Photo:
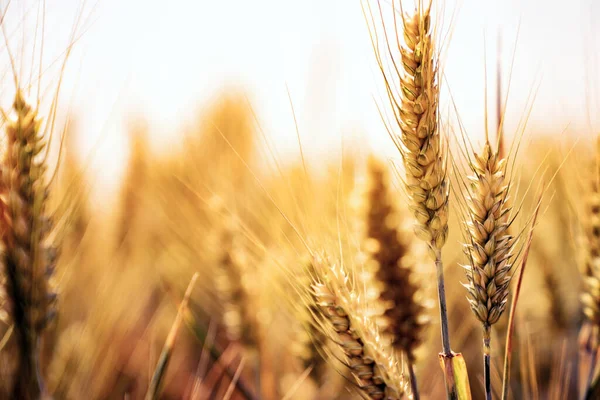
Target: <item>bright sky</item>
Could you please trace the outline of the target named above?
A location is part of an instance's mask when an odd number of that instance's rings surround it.
[[[352,143],[352,135],[364,135],[372,147],[385,150],[390,147],[373,99],[383,94],[359,0],[168,0],[100,0],[96,6],[90,1],[84,6],[91,19],[81,40],[77,43],[65,77],[62,106],[71,106],[84,132],[84,152],[89,153],[96,143],[101,143],[94,158],[107,174],[117,170],[124,157],[124,123],[130,115],[145,115],[160,146],[166,148],[180,129],[224,87],[241,87],[247,91],[264,128],[282,151],[295,151],[297,145],[286,85],[291,93],[304,146],[325,153],[338,150],[342,132]],[[490,91],[494,88],[497,31],[501,31],[503,39],[503,64],[507,76],[515,42],[517,46],[508,109],[510,122],[525,114],[526,99],[533,88],[538,88],[530,125],[548,133],[560,134],[566,126],[582,127],[586,113],[586,95],[595,92],[589,74],[598,76],[599,33],[592,23],[600,19],[600,5],[593,6],[594,0],[454,0],[447,1],[444,22],[447,29],[453,12],[452,39],[445,55],[445,78],[462,119],[471,134],[481,136],[483,127],[484,59],[484,37],[486,41]],[[45,51],[48,59],[64,50],[76,11],[82,0],[48,0]],[[13,1],[6,25],[13,28],[25,12],[33,23],[39,0]]]

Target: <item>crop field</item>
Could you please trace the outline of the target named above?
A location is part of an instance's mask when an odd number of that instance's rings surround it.
[[[425,0],[322,0],[318,2],[192,2],[90,1],[0,0],[0,399],[222,399],[237,400],[600,399],[600,139],[598,135],[600,34],[593,22],[600,12],[592,1],[496,2]]]

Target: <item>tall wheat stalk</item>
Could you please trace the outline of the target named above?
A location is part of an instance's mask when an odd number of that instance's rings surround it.
[[[467,199],[468,211],[465,225],[468,241],[465,245],[469,263],[465,266],[468,282],[466,286],[470,305],[473,312],[483,326],[484,379],[487,400],[491,398],[491,378],[490,373],[491,343],[491,328],[499,319],[506,307],[512,275],[515,240],[508,232],[511,221],[511,208],[508,203],[508,185],[506,181],[506,159],[500,159],[496,150],[494,151],[487,140],[480,154],[475,154],[469,164],[473,175],[469,177],[470,184]]]
[[[448,235],[449,192],[450,188],[447,172],[448,149],[438,129],[438,102],[439,98],[438,75],[438,61],[431,24],[431,1],[428,6],[419,1],[416,9],[412,15],[402,14],[402,21],[397,21],[395,1],[392,1],[394,24],[394,35],[388,36],[381,7],[378,1],[386,48],[392,64],[391,68],[386,68],[380,51],[374,17],[370,6],[368,10],[372,27],[371,35],[376,56],[385,84],[396,127],[387,126],[389,132],[402,156],[405,172],[405,189],[411,200],[410,207],[417,221],[415,232],[418,237],[427,243],[436,267],[436,272],[442,343],[442,356],[445,366],[445,375],[448,398],[457,398],[452,362],[453,354],[451,350],[442,258],[442,250]],[[395,44],[390,36],[395,37]]]

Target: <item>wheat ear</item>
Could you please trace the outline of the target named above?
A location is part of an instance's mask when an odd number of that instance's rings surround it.
[[[490,338],[491,326],[497,322],[505,309],[512,275],[514,238],[507,233],[511,208],[508,204],[508,186],[505,181],[506,167],[506,159],[500,159],[487,141],[481,154],[476,154],[470,164],[473,174],[470,178],[469,193],[467,197],[468,213],[466,224],[467,236],[469,240],[465,247],[470,265],[465,266],[468,282],[465,286],[468,292],[468,300],[472,310],[483,327],[484,372],[487,398],[491,400],[490,363]]]
[[[420,299],[420,288],[414,281],[413,270],[417,260],[414,249],[414,241],[408,233],[397,228],[400,216],[393,206],[387,170],[384,164],[371,157],[368,164],[369,186],[367,193],[367,236],[365,248],[369,255],[369,260],[375,270],[374,278],[379,287],[379,299],[383,307],[383,333],[390,337],[393,347],[407,355],[409,366],[413,398],[418,399],[419,393],[414,372],[415,350],[421,343],[424,330],[429,320],[425,314],[425,308]]]
[[[312,295],[312,302],[307,307],[303,307],[298,310],[296,318],[301,321],[302,328],[297,333],[294,345],[295,353],[301,361],[304,370],[310,369],[310,376],[320,388],[325,383],[327,372],[327,363],[322,349],[327,345],[327,337],[313,322],[312,316],[318,314],[319,310],[316,304],[319,301]],[[316,274],[312,260],[307,262],[303,270],[301,282],[303,287],[310,287]]]
[[[600,346],[600,137],[598,143],[594,178],[591,184],[587,209],[587,220],[586,229],[587,245],[584,269],[583,273],[584,277],[584,289],[581,297],[581,301],[585,318],[585,326],[581,333],[583,349],[590,361],[590,368],[588,376],[586,388],[589,387],[593,379],[596,366],[598,350]]]
[[[442,142],[438,128],[437,113],[439,92],[437,84],[437,67],[430,28],[430,10],[419,9],[414,15],[404,17],[404,30],[405,46],[401,47],[401,56],[403,69],[400,80],[401,94],[397,108],[398,120],[401,132],[400,139],[403,160],[406,171],[406,188],[411,200],[411,208],[418,223],[415,229],[417,236],[429,244],[433,255],[436,259],[446,241],[448,232],[448,207],[449,185],[446,173],[446,147]]]
[[[438,62],[431,25],[431,3],[427,7],[419,1],[417,10],[411,15],[402,16],[404,44],[398,43],[401,55],[398,63],[394,57],[387,32],[385,32],[386,43],[399,83],[394,85],[394,75],[386,71],[377,44],[375,50],[384,79],[396,122],[400,131],[399,135],[391,134],[402,156],[405,169],[405,187],[411,201],[410,207],[417,221],[414,233],[428,244],[431,256],[435,260],[442,343],[442,354],[444,364],[447,394],[448,398],[457,398],[454,378],[447,311],[443,265],[441,251],[448,237],[449,183],[447,175],[447,163],[448,149],[438,129],[438,102],[439,98],[438,75]],[[396,27],[396,17],[394,8],[394,26]],[[395,37],[400,37],[396,28]],[[399,93],[395,88],[400,87]]]
[[[356,385],[364,395],[373,400],[399,400],[405,392],[405,380],[396,357],[383,345],[383,341],[378,335],[376,326],[362,313],[356,303],[357,299],[355,292],[348,287],[348,277],[341,268],[334,265],[329,265],[325,258],[316,257],[315,264],[319,264],[319,279],[312,284],[313,295],[317,302],[319,313],[315,315],[320,327],[338,348],[342,354],[340,360],[351,372],[356,381]]]
[[[38,356],[41,336],[46,325],[55,313],[56,294],[52,290],[49,278],[53,272],[57,253],[56,249],[46,243],[48,234],[52,226],[51,221],[45,214],[45,207],[48,194],[44,181],[45,164],[36,157],[46,148],[40,133],[40,121],[35,110],[25,100],[20,90],[18,90],[13,105],[13,114],[8,120],[6,130],[8,148],[2,166],[2,182],[5,202],[4,223],[7,228],[1,238],[4,246],[3,261],[6,266],[8,278],[8,291],[12,301],[14,322],[21,354],[20,369],[15,389],[15,398],[26,399],[37,399],[43,391],[42,381],[40,376]]]

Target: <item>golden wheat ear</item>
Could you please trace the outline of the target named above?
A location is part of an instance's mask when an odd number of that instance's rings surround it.
[[[511,213],[512,208],[508,202],[509,183],[506,177],[507,160],[500,158],[497,152],[491,146],[487,140],[480,154],[475,154],[469,164],[472,174],[469,178],[468,193],[466,197],[467,212],[464,217],[467,242],[465,248],[469,263],[465,266],[467,282],[464,286],[467,290],[467,296],[471,309],[483,328],[484,378],[487,398],[491,398],[490,357],[491,327],[497,323],[505,310],[509,293],[517,240],[507,231],[514,217]]]
[[[404,164],[406,171],[406,188],[412,202],[411,208],[418,222],[415,233],[430,245],[435,259],[445,243],[448,233],[448,210],[449,184],[446,173],[446,148],[441,139],[438,127],[438,104],[439,90],[437,84],[437,64],[430,27],[430,11],[421,9],[404,19],[404,35],[406,47],[402,47],[401,55],[403,72],[400,82],[401,93],[399,107],[400,139]]]
[[[4,210],[3,221],[6,228],[2,237],[4,247],[3,258],[7,272],[7,280],[8,292],[13,304],[13,316],[20,352],[20,368],[15,389],[16,398],[30,399],[39,397],[43,390],[39,369],[38,351],[44,328],[56,313],[56,293],[52,290],[51,278],[57,258],[57,249],[48,244],[48,235],[52,228],[52,220],[44,213],[48,195],[44,180],[46,168],[44,160],[39,157],[45,148],[40,132],[41,121],[37,118],[37,112],[26,101],[21,91],[17,90],[11,114],[6,126],[7,148],[2,165],[2,189],[4,193]]]
[[[323,348],[327,345],[327,337],[315,324],[312,316],[317,315],[319,311],[316,298],[311,294],[311,302],[305,307],[300,307],[295,313],[300,326],[295,336],[294,348],[295,354],[302,363],[303,371],[310,370],[309,377],[318,385],[319,389],[325,384],[329,370],[325,357]],[[316,275],[314,265],[311,260],[307,260],[302,271],[300,282],[304,289],[310,288],[314,276]]]
[[[583,271],[584,286],[581,296],[581,300],[584,316],[584,327],[579,335],[582,345],[582,356],[589,360],[589,371],[585,391],[590,386],[594,377],[600,345],[600,139],[599,137],[597,150],[595,172],[589,190],[586,213],[587,219],[584,225],[587,245],[584,259],[585,261]]]
[[[387,130],[402,156],[405,172],[405,189],[410,199],[410,208],[416,220],[415,234],[428,245],[431,257],[435,261],[437,282],[443,357],[447,396],[452,399],[457,396],[452,362],[453,354],[451,349],[442,258],[442,250],[448,236],[449,200],[450,184],[447,173],[448,147],[440,132],[438,119],[439,97],[439,74],[438,55],[435,43],[435,31],[432,27],[431,12],[431,2],[417,1],[415,11],[411,14],[404,14],[399,17],[392,1],[394,31],[388,34],[381,6],[378,2],[385,41],[384,45],[394,68],[385,68],[389,63],[383,61],[378,36],[375,28],[376,22],[370,7],[371,33],[375,54],[386,86],[386,90],[396,126],[392,127],[386,123]]]
[[[490,327],[497,322],[505,309],[511,278],[512,261],[515,241],[508,231],[511,207],[507,203],[507,197],[508,186],[505,180],[505,173],[506,159],[500,160],[487,142],[481,154],[476,154],[472,166],[474,174],[469,178],[471,182],[470,191],[467,199],[469,207],[469,219],[466,225],[470,242],[465,244],[470,263],[466,268],[468,281],[467,287],[469,300],[472,310],[483,325],[488,336]]]
[[[312,294],[316,302],[318,313],[314,316],[319,327],[339,351],[339,356],[331,355],[332,359],[338,358],[351,373],[355,380],[355,385],[364,397],[375,400],[385,399],[390,400],[401,399],[406,390],[406,383],[398,360],[389,347],[384,345],[384,341],[379,335],[377,327],[364,313],[356,303],[356,293],[348,287],[348,277],[340,267],[330,264],[325,257],[317,256],[314,260],[316,272],[315,280],[312,286]]]

